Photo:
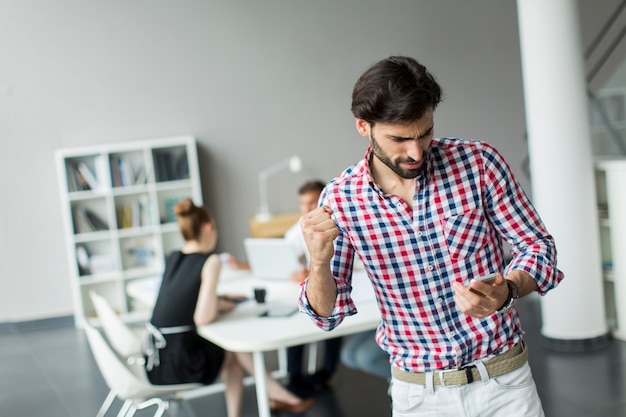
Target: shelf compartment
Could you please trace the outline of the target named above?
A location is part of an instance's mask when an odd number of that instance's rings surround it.
[[[157,216],[155,212],[155,205],[147,192],[143,193],[137,193],[115,196],[115,206],[117,225],[118,229],[138,228],[157,224]]]
[[[152,181],[151,177],[151,171],[147,165],[143,150],[137,150],[133,151],[112,153],[109,155],[110,175],[111,183],[113,188],[128,187],[140,185],[144,185]]]
[[[152,156],[155,175],[155,182],[164,182],[181,180],[190,178],[189,164],[189,158],[186,146],[172,146],[168,147],[156,148],[152,150]]]
[[[114,247],[110,240],[95,240],[90,241],[78,242],[75,246],[76,260],[78,275],[82,279],[87,276],[101,276],[106,277],[107,274],[115,273],[119,268],[118,259],[114,251]]]
[[[106,205],[106,201],[104,197],[94,199],[84,199],[70,202],[73,230],[74,235],[106,231],[110,230],[110,223],[107,212]]]
[[[158,237],[153,234],[147,234],[129,237],[120,238],[119,242],[120,246],[120,257],[122,265],[122,269],[125,275],[131,274],[141,275],[143,270],[147,274],[154,273],[160,271],[162,267],[162,260],[159,259],[157,247],[159,244]]]
[[[105,171],[104,160],[100,154],[90,154],[79,156],[66,158],[64,162],[65,168],[65,173],[67,192],[70,193],[87,191],[96,192],[102,192],[107,188],[108,183],[104,174]]]
[[[97,315],[94,308],[89,294],[92,290],[107,299],[116,313],[121,315],[127,312],[125,301],[123,294],[123,289],[119,281],[112,282],[98,282],[83,284],[80,288],[83,312],[85,317],[91,319],[97,319]]]
[[[191,187],[181,187],[183,188],[178,188],[163,190],[157,192],[157,200],[158,204],[159,220],[162,225],[172,224],[176,224],[177,220],[177,217],[174,212],[174,207],[176,203],[185,198],[193,198],[193,193]],[[198,204],[195,200],[194,204]]]

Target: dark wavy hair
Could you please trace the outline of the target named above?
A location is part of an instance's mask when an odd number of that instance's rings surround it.
[[[413,58],[401,56],[392,56],[376,63],[361,75],[353,89],[351,110],[354,116],[368,121],[372,125],[377,122],[390,123],[400,123],[409,122],[420,119],[429,108],[435,109],[442,99],[442,89],[430,72]]]

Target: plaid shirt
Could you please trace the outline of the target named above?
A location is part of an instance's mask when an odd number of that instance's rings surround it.
[[[513,269],[525,270],[536,282],[542,295],[557,285],[564,276],[556,267],[556,252],[553,240],[502,156],[489,144],[477,141],[443,138],[433,140],[423,173],[417,177],[412,210],[400,197],[384,194],[371,177],[369,168],[370,148],[363,160],[349,168],[326,186],[319,203],[329,206],[340,233],[335,242],[335,254],[331,262],[331,270],[336,280],[338,293],[333,314],[327,318],[316,315],[306,299],[306,280],[302,285],[300,305],[319,327],[329,331],[339,325],[345,316],[356,314],[357,310],[350,296],[353,259],[356,254],[364,265],[375,290],[382,319],[376,333],[377,343],[390,354],[393,366],[412,372],[459,368],[480,359],[486,359],[513,347],[524,336],[516,308],[504,313],[497,312],[486,318],[474,318],[460,312],[455,305],[452,282],[468,283],[472,278],[499,271],[506,275]],[[513,260],[505,267],[501,240],[511,243]]]

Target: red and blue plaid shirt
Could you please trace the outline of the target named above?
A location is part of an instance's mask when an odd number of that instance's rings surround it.
[[[459,368],[480,359],[486,359],[511,348],[522,339],[523,333],[517,309],[480,319],[468,316],[457,309],[451,284],[455,281],[466,284],[473,278],[493,272],[503,272],[505,277],[513,269],[526,271],[538,284],[540,294],[545,294],[559,283],[564,274],[556,268],[556,251],[554,242],[502,156],[489,144],[477,141],[443,138],[433,140],[424,172],[417,178],[412,210],[399,196],[384,194],[371,177],[369,168],[370,148],[363,160],[349,168],[326,186],[319,203],[329,206],[340,233],[335,242],[335,254],[331,262],[331,270],[336,280],[338,293],[333,314],[327,318],[316,315],[306,299],[306,280],[302,285],[300,305],[319,327],[329,331],[340,324],[344,317],[358,313],[350,294],[353,259],[356,254],[363,263],[374,288],[382,319],[376,333],[376,341],[389,354],[393,366],[412,372]],[[511,245],[513,260],[505,266],[502,245],[504,239]]]

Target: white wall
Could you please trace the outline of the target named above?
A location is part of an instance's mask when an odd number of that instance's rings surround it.
[[[498,146],[527,187],[520,165],[526,151],[516,13],[514,1],[488,0],[459,1],[293,0],[196,0],[151,0],[86,2],[77,0],[0,0],[0,136],[2,155],[0,170],[0,323],[71,314],[71,300],[53,154],[57,148],[123,140],[190,133],[198,137],[205,199],[220,223],[220,248],[243,256],[241,241],[248,233],[247,221],[258,205],[257,172],[289,155],[300,154],[306,169],[299,175],[282,174],[269,181],[273,211],[296,210],[296,188],[308,177],[330,178],[363,155],[367,141],[356,134],[350,110],[351,89],[359,74],[376,61],[393,54],[413,55],[431,69],[443,86],[447,98],[436,113],[436,134],[484,139]]]

